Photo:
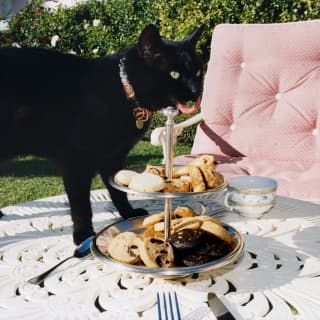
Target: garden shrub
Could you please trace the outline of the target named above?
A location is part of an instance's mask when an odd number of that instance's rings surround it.
[[[55,11],[41,7],[42,0],[29,0],[28,6],[9,20],[9,30],[0,32],[0,46],[44,47],[48,48],[55,47],[58,51],[69,52],[88,57],[94,57],[103,56],[124,49],[136,41],[138,35],[145,25],[152,23],[159,27],[162,35],[171,39],[181,39],[192,32],[201,24],[207,27],[197,49],[208,60],[210,49],[211,32],[215,25],[222,23],[262,23],[285,22],[320,18],[320,1],[302,0],[166,0],[106,0],[102,1],[90,0],[71,8],[60,7]],[[186,144],[192,144],[195,127],[186,129],[179,140]],[[164,117],[157,114],[152,121],[151,128],[164,124]],[[178,116],[175,121],[180,121],[187,116]],[[151,134],[149,130],[146,137]]]

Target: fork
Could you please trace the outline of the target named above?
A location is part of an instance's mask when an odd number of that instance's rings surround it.
[[[179,304],[176,292],[173,292],[173,298],[171,293],[169,292],[167,293],[163,292],[162,295],[158,292],[157,295],[158,318],[158,320],[181,320],[181,315],[180,311]]]

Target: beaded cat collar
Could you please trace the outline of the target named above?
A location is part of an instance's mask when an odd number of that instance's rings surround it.
[[[144,127],[144,123],[148,121],[150,117],[156,112],[151,110],[141,107],[139,102],[136,98],[134,90],[128,79],[128,76],[125,69],[125,58],[121,58],[120,60],[119,67],[120,72],[119,72],[124,91],[126,95],[127,99],[131,101],[134,107],[133,109],[133,113],[136,120],[136,126],[138,129],[142,129]]]

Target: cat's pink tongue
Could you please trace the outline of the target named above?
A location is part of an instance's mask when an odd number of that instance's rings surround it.
[[[185,104],[179,102],[176,106],[182,113],[187,114],[191,114],[196,112],[200,109],[201,99],[202,98],[198,97],[194,105],[195,106],[189,107]]]

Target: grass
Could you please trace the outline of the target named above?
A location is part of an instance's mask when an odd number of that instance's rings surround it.
[[[48,160],[28,156],[17,160],[0,164],[0,208],[14,204],[33,200],[45,197],[62,194],[64,191],[62,180],[54,166]],[[143,166],[149,163],[157,164],[161,163],[162,157],[162,149],[151,145],[148,141],[140,141],[129,154],[129,167]],[[180,145],[175,147],[175,155],[191,153],[189,147]],[[93,179],[92,189],[104,188],[101,178],[98,176]]]

